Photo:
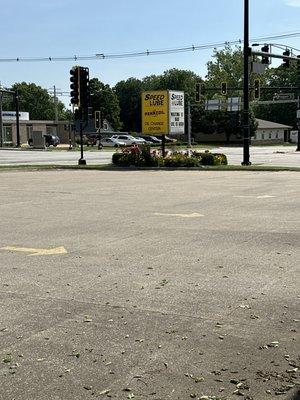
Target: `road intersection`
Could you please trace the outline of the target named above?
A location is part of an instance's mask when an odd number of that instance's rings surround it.
[[[299,174],[295,172],[171,171],[57,171],[1,172],[0,213],[1,220],[0,241],[0,352],[2,361],[0,365],[1,397],[18,400],[78,400],[91,398],[174,400],[212,398],[265,400],[284,397],[299,378],[297,352],[299,348]],[[19,248],[35,250],[62,248],[66,251],[30,256],[28,252],[14,251]]]
[[[24,165],[28,164],[41,165],[77,165],[79,157],[79,152],[71,151],[46,151],[5,150],[0,149],[0,165]],[[253,164],[260,165],[274,166],[295,167],[300,167],[300,152],[296,152],[294,146],[255,146],[251,148],[251,160]],[[85,158],[89,165],[102,164],[107,164],[111,163],[113,151],[85,151]],[[209,150],[213,152],[217,152],[226,154],[228,159],[229,164],[236,165],[241,165],[242,158],[242,147],[217,147]]]

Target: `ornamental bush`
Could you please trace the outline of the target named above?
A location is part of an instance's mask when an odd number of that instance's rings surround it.
[[[203,152],[183,152],[169,153],[164,159],[159,151],[150,151],[150,146],[143,146],[139,147],[135,146],[134,147],[123,149],[121,153],[118,152],[113,155],[112,160],[113,164],[122,167],[165,167],[170,168],[187,167],[185,168],[199,167],[203,165],[211,166],[216,165],[227,165],[227,158],[224,154],[218,153],[210,153],[209,151]]]
[[[202,153],[200,159],[201,165],[208,165],[212,166],[215,165],[215,159],[213,154],[211,153]]]
[[[200,160],[201,165],[226,165],[228,164],[226,155],[225,155],[221,153],[210,153],[209,151],[203,152],[198,152],[196,151],[192,153],[192,156],[199,158]]]
[[[113,164],[118,166],[125,167],[129,167],[133,166],[138,167],[153,167],[151,166],[157,167],[162,165],[162,157],[157,156],[153,154],[151,154],[149,146],[142,146],[138,147],[134,146],[132,147],[123,149],[121,153],[118,152],[113,154],[112,160]]]
[[[200,160],[195,157],[191,156],[191,157],[185,154],[183,154],[177,153],[179,154],[174,154],[164,159],[164,161],[163,165],[166,167],[176,168],[177,167],[199,167],[200,165]]]
[[[221,153],[213,153],[214,158],[215,160],[215,164],[213,165],[228,165],[228,163],[226,155]]]
[[[124,153],[114,153],[112,157],[112,163],[116,165],[118,165],[120,158],[122,158],[123,154]]]

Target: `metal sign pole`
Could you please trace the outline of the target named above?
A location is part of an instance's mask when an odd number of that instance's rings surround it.
[[[78,159],[78,164],[81,165],[86,165],[86,160],[84,159],[83,150],[83,122],[81,118],[80,123],[80,142],[81,152],[81,156],[79,160]]]
[[[165,146],[166,140],[165,136],[167,135],[163,134],[162,137],[162,155],[164,159],[165,157]]]

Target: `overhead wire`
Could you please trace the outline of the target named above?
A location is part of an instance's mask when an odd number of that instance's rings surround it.
[[[98,53],[91,55],[78,55],[54,57],[51,56],[47,57],[26,57],[4,58],[0,58],[0,63],[17,62],[50,62],[69,61],[100,60],[113,59],[132,58],[149,56],[173,54],[180,53],[197,51],[211,49],[216,49],[228,45],[232,46],[242,44],[244,40],[238,39],[237,40],[225,41],[180,47],[164,49],[139,51],[118,53],[111,53],[107,54],[103,53]],[[289,32],[291,33],[276,34],[267,36],[263,36],[251,39],[252,42],[256,41],[277,40],[296,37],[300,37],[300,32]]]

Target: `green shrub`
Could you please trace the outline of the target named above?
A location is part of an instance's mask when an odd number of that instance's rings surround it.
[[[201,165],[215,165],[215,159],[213,155],[214,154],[208,153],[201,153],[201,156],[200,161]]]
[[[184,163],[184,156],[181,154],[174,154],[164,159],[164,166],[167,167],[172,167],[170,168],[178,167],[182,167]]]
[[[194,157],[189,157],[188,155],[184,154],[175,154],[165,158],[164,162],[164,166],[173,168],[180,167],[196,167],[200,166],[200,161],[198,158]]]
[[[136,166],[137,167],[145,166],[145,161],[142,157],[140,153],[125,153],[119,158],[118,163],[118,165],[124,167]]]
[[[112,162],[114,165],[118,165],[119,164],[119,160],[122,158],[123,154],[124,153],[114,153],[112,157]]]
[[[190,155],[181,153],[175,153],[165,158],[161,156],[151,153],[149,146],[142,146],[140,149],[132,148],[124,150],[122,153],[117,153],[113,154],[112,161],[114,165],[125,167],[135,166],[136,167],[163,167],[172,168],[185,167],[189,168],[196,167],[203,165],[213,166],[214,165],[227,165],[227,157],[223,154],[219,153],[201,152],[194,152]]]
[[[142,145],[141,147],[140,145],[141,155],[141,156],[144,160],[146,166],[153,166],[154,161],[154,157],[151,156],[150,147],[149,145]]]
[[[162,165],[163,161],[163,157],[158,157],[151,155],[150,147],[146,145],[139,148],[135,147],[126,149],[124,149],[122,153],[114,153],[112,159],[113,164],[118,166],[125,167],[135,166],[136,167],[150,167],[155,166],[157,167]]]
[[[225,155],[221,153],[210,153],[209,151],[203,152],[198,152],[196,151],[192,153],[192,157],[193,156],[201,160],[201,164],[204,165],[226,165],[228,164],[226,155]]]
[[[213,154],[215,161],[215,165],[228,165],[228,161],[226,155],[221,153],[213,153]]]

